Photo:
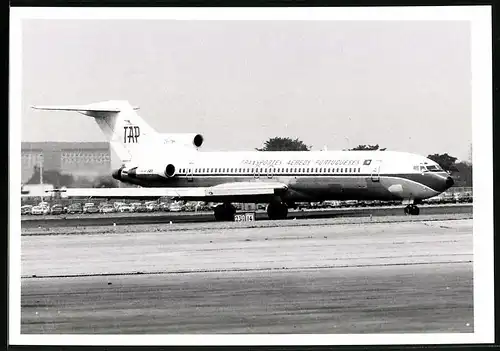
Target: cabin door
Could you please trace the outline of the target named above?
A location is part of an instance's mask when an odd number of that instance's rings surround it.
[[[189,182],[193,182],[193,177],[194,163],[192,162],[190,162],[187,169],[187,181]]]
[[[257,168],[254,168],[254,178],[256,179],[260,178],[260,174],[258,166]]]
[[[270,168],[267,168],[267,176],[270,180],[271,178],[272,180],[274,173],[273,171],[274,171],[272,167],[268,167]]]
[[[381,160],[376,160],[372,162],[371,167],[371,180],[374,182],[379,182],[380,180],[380,172]]]

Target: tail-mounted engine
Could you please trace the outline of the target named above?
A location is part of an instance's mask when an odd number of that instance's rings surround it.
[[[115,180],[122,181],[122,171],[126,168],[123,166],[118,169],[114,171],[113,170],[112,176]]]
[[[168,164],[164,168],[150,167],[135,167],[127,169],[127,168],[123,166],[116,170],[112,173],[112,177],[117,180],[124,182],[129,182],[137,184],[137,180],[159,180],[167,178],[171,178],[175,177],[177,169],[173,164]]]
[[[169,178],[174,177],[176,173],[176,169],[174,165],[172,164],[168,164],[165,169],[165,175]]]

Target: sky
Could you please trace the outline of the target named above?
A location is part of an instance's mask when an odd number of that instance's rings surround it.
[[[465,21],[292,21],[70,20],[27,19],[23,21],[22,64],[22,141],[106,141],[93,119],[76,113],[33,111],[30,105],[67,104],[83,104],[107,100],[127,100],[140,107],[139,114],[154,128],[163,133],[202,133],[205,139],[203,149],[208,151],[253,150],[274,136],[298,138],[314,149],[338,150],[363,144],[377,144],[390,150],[411,152],[423,155],[445,152],[462,160],[468,160],[472,137],[470,23]]]

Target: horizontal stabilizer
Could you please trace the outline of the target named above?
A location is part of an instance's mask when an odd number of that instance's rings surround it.
[[[116,113],[121,112],[124,108],[124,106],[131,106],[125,101],[104,101],[106,102],[101,102],[84,105],[44,105],[32,106],[33,109],[44,110],[63,111],[88,112],[97,112]],[[131,107],[135,110],[138,110],[138,107]]]

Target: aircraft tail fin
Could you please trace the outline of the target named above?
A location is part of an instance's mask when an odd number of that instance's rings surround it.
[[[31,106],[32,108],[40,110],[63,111],[71,111],[78,112],[93,118],[107,138],[112,148],[117,154],[121,161],[125,164],[135,159],[143,159],[152,154],[150,149],[164,144],[163,138],[136,113],[137,107],[132,107],[128,101],[112,100],[84,105]]]

